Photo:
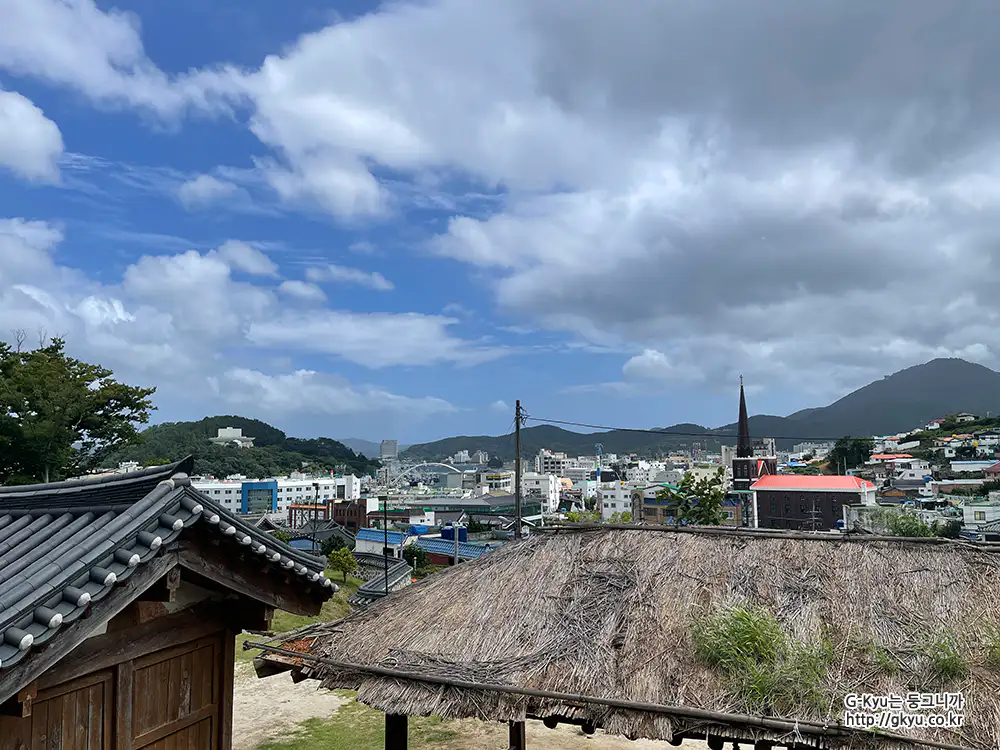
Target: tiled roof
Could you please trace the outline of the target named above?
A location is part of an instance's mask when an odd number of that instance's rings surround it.
[[[92,603],[99,601],[193,526],[200,525],[213,530],[224,541],[250,551],[306,583],[332,589],[332,584],[323,574],[325,561],[295,550],[231,514],[190,486],[191,458],[174,464],[127,474],[41,485],[0,488],[0,672],[22,660],[31,650],[58,636],[59,629],[84,615]]]
[[[875,485],[868,481],[857,477],[849,476],[784,475],[771,475],[760,478],[751,486],[755,490],[800,490],[804,491],[833,490],[845,490],[858,491],[874,489]]]
[[[430,553],[453,556],[455,547],[454,541],[435,538],[419,537],[415,544]],[[480,557],[501,545],[493,545],[463,542],[459,542],[459,557],[473,559]]]
[[[362,541],[380,542],[384,543],[387,537],[388,543],[392,545],[399,545],[403,544],[408,535],[405,533],[397,531],[387,531],[371,528],[360,528],[354,539]]]

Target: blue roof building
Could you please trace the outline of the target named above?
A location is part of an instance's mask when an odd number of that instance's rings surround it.
[[[415,544],[429,553],[453,557],[455,553],[455,544],[453,540],[446,540],[437,538],[419,537]],[[458,557],[464,559],[476,559],[499,547],[499,544],[493,545],[468,542],[459,542],[458,549]]]
[[[360,541],[365,542],[373,542],[383,544],[387,542],[391,546],[398,546],[404,544],[408,536],[406,533],[392,530],[387,532],[381,529],[367,528],[360,528],[355,537],[356,542]]]

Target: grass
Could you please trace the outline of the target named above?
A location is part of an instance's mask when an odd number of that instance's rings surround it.
[[[256,750],[381,750],[384,745],[384,714],[359,703],[353,701],[341,707],[333,717],[328,719],[312,719],[302,723],[286,737],[262,745]],[[436,716],[426,717],[409,717],[409,748],[435,748],[459,737],[459,732],[449,728],[449,723]]]
[[[349,575],[347,581],[343,581],[341,576],[334,577],[331,572],[327,571],[327,575],[333,579],[339,589],[323,606],[319,615],[315,616],[302,616],[283,611],[276,611],[273,616],[271,630],[276,633],[283,633],[312,623],[326,621],[335,621],[341,619],[349,613],[351,608],[348,600],[357,590],[364,581]],[[247,640],[260,640],[257,636],[242,634],[237,637],[236,648],[236,662],[251,660],[261,652],[257,650],[243,651],[243,643]]]
[[[969,666],[966,658],[960,651],[953,636],[949,633],[943,632],[927,642],[922,650],[927,659],[928,668],[932,679],[943,684],[952,683],[967,676],[969,672]]]
[[[696,623],[693,633],[696,655],[709,666],[719,669],[728,678],[730,691],[750,713],[769,712],[790,716],[804,706],[824,711],[829,701],[825,685],[827,670],[833,659],[833,646],[826,638],[817,644],[793,644],[771,613],[758,607],[736,606],[708,614]]]

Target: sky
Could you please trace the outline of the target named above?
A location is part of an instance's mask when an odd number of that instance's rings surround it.
[[[232,413],[261,418],[294,435],[425,441],[454,434],[507,433],[517,398],[536,417],[629,427],[656,427],[687,421],[714,427],[735,421],[740,373],[746,378],[751,413],[783,414],[826,403],[888,373],[938,357],[956,356],[1000,368],[997,292],[1000,275],[1000,51],[993,31],[1000,15],[993,2],[737,0],[432,0],[385,3],[248,0],[0,0],[0,339],[64,337],[70,354],[108,367],[124,382],[156,387],[154,422]]]

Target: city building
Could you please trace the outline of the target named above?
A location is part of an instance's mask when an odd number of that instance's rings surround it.
[[[294,474],[290,477],[262,479],[250,479],[239,476],[232,476],[220,481],[213,478],[193,477],[192,486],[222,505],[229,512],[237,514],[277,513],[284,515],[292,504],[318,503],[357,500],[361,495],[361,480],[354,475],[326,476],[311,476]]]
[[[876,487],[872,482],[852,476],[776,475],[768,475],[759,478],[752,484],[753,498],[753,525],[761,528],[813,530],[825,531],[837,528],[837,522],[844,520],[843,505],[876,505]]]
[[[393,460],[398,458],[398,440],[390,440],[382,440],[380,446],[380,458],[384,460]]]
[[[546,449],[540,450],[535,459],[535,472],[539,474],[553,474],[557,476],[565,476],[565,471],[571,460],[565,452],[556,452]]]
[[[561,484],[560,478],[552,474],[545,475],[532,472],[522,475],[522,499],[531,498],[541,503],[543,513],[555,513],[559,505]]]
[[[626,482],[616,481],[618,482],[602,483],[597,492],[598,502],[598,509],[604,522],[610,520],[613,515],[632,511],[632,488]]]
[[[240,448],[252,448],[254,444],[254,438],[242,435],[242,428],[224,427],[217,430],[217,436],[209,439],[213,444],[223,444],[234,445]]]
[[[477,464],[484,465],[488,463],[490,459],[489,455],[486,451],[478,450],[472,455],[472,462]]]
[[[457,464],[463,464],[471,462],[471,458],[470,454],[468,450],[461,450],[451,457],[451,462]]]

